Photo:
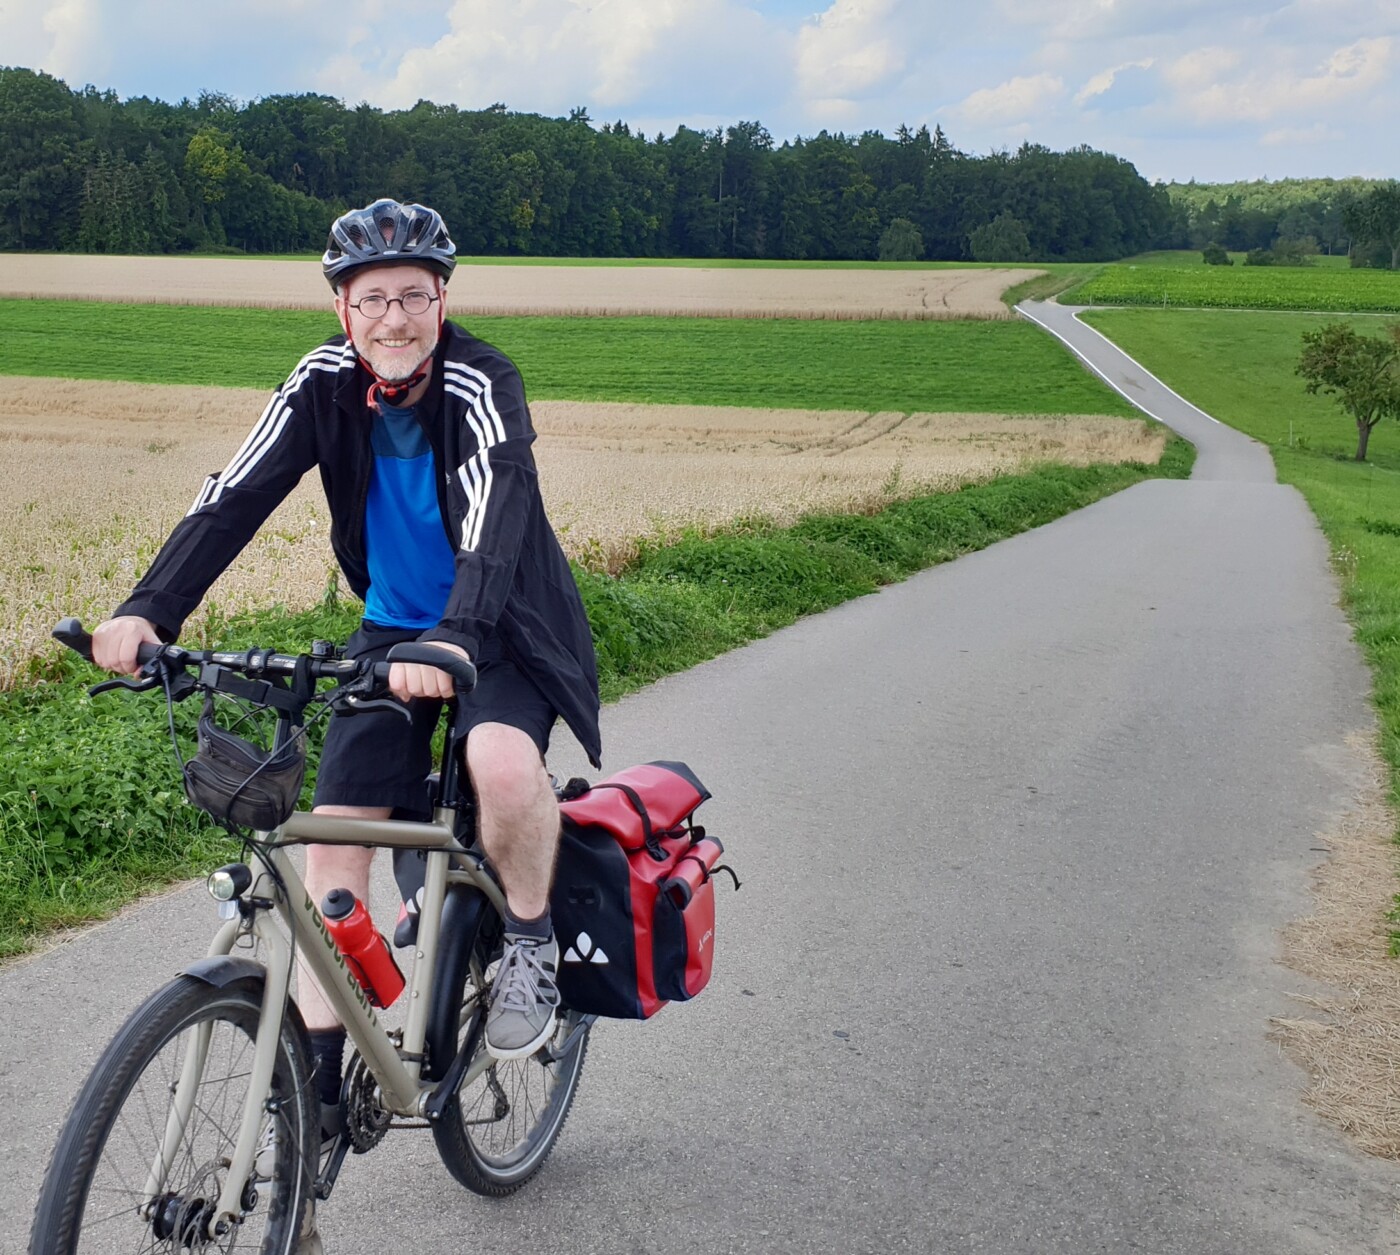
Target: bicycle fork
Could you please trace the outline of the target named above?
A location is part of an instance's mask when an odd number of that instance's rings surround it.
[[[264,911],[253,915],[252,931],[258,942],[264,976],[261,1008],[238,1135],[225,1172],[219,1198],[203,1224],[206,1240],[222,1235],[241,1220],[246,1187],[258,1149],[264,1114],[277,1115],[272,1083],[290,979],[291,951],[280,935],[264,923]],[[160,1149],[148,1173],[143,1192],[145,1219],[151,1223],[198,1101],[213,1025],[201,1022],[185,1058],[174,1092]],[[209,951],[210,959],[229,955],[241,931],[239,919],[231,919],[220,928]]]

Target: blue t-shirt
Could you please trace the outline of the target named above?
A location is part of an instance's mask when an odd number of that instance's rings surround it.
[[[365,539],[370,585],[366,598],[365,618],[379,625],[423,630],[439,624],[454,578],[454,551],[445,531],[437,497],[433,453],[413,407],[398,409],[381,401],[370,435],[374,461],[365,513]]]

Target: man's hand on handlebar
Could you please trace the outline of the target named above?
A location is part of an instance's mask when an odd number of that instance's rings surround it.
[[[140,668],[137,658],[138,647],[142,644],[161,645],[162,641],[152,623],[140,616],[120,616],[108,620],[98,626],[92,634],[92,659],[100,668],[120,674],[135,675]]]
[[[446,700],[454,698],[456,691],[452,677],[442,670],[422,664],[394,662],[391,667],[388,684],[393,695],[404,702],[414,698],[428,698]],[[442,641],[425,642],[433,648],[452,653],[465,660],[470,660],[467,651],[458,645]]]

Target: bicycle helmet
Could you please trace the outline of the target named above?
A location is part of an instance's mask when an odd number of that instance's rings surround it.
[[[446,282],[456,266],[456,249],[438,212],[418,204],[405,204],[383,197],[365,208],[348,211],[332,224],[322,261],[323,273],[333,290],[337,291],[346,278],[360,268],[369,265],[404,263],[421,265],[435,272]]]

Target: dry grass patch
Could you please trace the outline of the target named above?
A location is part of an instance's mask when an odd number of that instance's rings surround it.
[[[661,538],[759,515],[784,523],[812,511],[875,511],[892,500],[976,482],[1032,462],[1157,461],[1165,436],[1141,422],[1112,418],[1007,418],[987,415],[873,414],[540,401],[532,409],[541,438],[535,448],[546,502],[569,555],[592,567],[617,570],[635,554],[638,538]],[[12,377],[0,402],[0,531],[7,555],[0,569],[0,627],[8,644],[0,665],[0,688],[8,687],[46,643],[52,624],[68,613],[96,623],[125,595],[194,498],[206,475],[224,465],[266,403],[262,391]],[[227,613],[275,604],[304,609],[320,599],[334,570],[325,507],[316,476],[310,475],[276,512],[239,562],[214,585],[207,602]]]
[[[1393,839],[1398,819],[1386,802],[1386,769],[1371,737],[1354,737],[1348,742],[1364,766],[1366,778],[1351,810],[1320,838],[1331,854],[1314,874],[1315,913],[1285,929],[1283,960],[1290,968],[1327,986],[1326,992],[1294,995],[1297,1001],[1317,1014],[1304,1018],[1276,1018],[1271,1036],[1309,1073],[1305,1102],[1349,1134],[1365,1151],[1392,1159],[1400,1158],[1400,966],[1390,954],[1387,915],[1394,903],[1398,853]]]
[[[457,269],[451,287],[450,313],[466,316],[511,315],[558,316],[623,315],[843,319],[1006,319],[1012,315],[1000,299],[1004,291],[1044,272],[1032,269],[903,270],[694,268],[690,267],[464,266]],[[0,296],[310,309],[328,309],[330,295],[317,261],[12,254],[0,254]]]

